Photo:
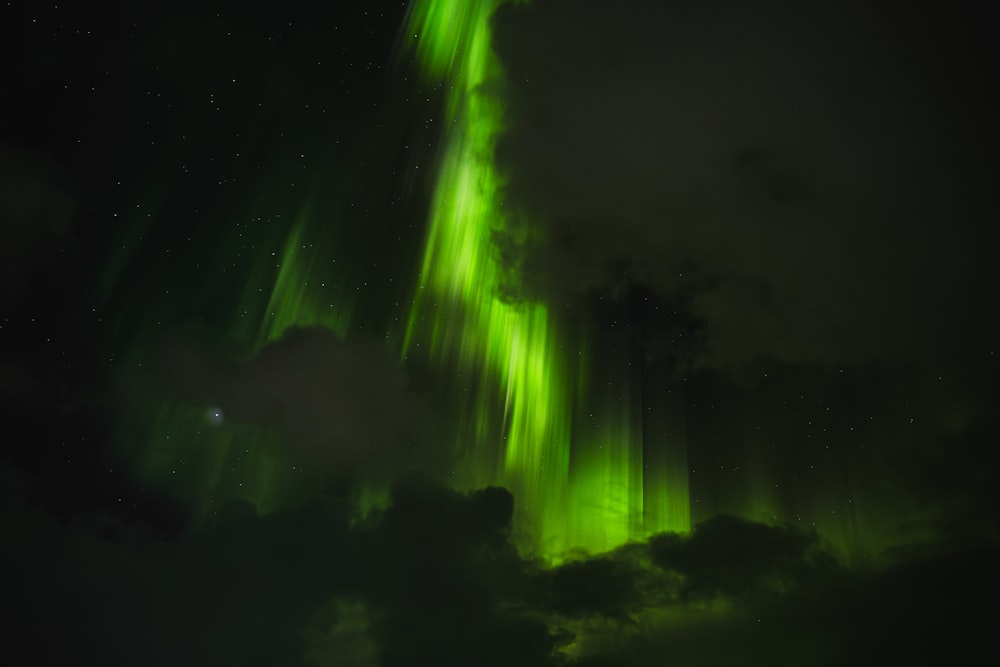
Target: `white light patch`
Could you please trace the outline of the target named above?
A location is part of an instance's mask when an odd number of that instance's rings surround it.
[[[221,408],[215,407],[210,407],[206,412],[206,417],[211,424],[216,425],[221,425],[224,420],[224,416]]]

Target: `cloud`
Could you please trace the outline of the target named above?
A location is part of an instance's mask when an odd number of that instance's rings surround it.
[[[19,482],[5,486],[5,503],[0,509],[0,524],[11,547],[0,554],[0,566],[19,575],[6,589],[7,629],[14,631],[3,652],[18,664],[189,665],[340,665],[351,658],[361,665],[550,665],[553,641],[545,620],[515,603],[523,597],[524,564],[508,538],[513,498],[503,489],[483,489],[463,495],[424,478],[406,478],[394,487],[392,506],[366,524],[349,527],[350,505],[336,492],[303,506],[260,516],[247,503],[229,502],[204,527],[187,527],[167,540],[118,514],[78,515],[63,523],[27,501],[28,490],[17,472],[0,466],[0,479]]]
[[[599,615],[578,613],[591,605],[581,605],[574,614],[561,613],[555,622],[572,635],[563,650],[581,667],[663,664],[707,665],[881,665],[896,662],[931,665],[996,652],[989,639],[989,600],[972,592],[995,586],[997,579],[991,560],[996,557],[996,542],[931,556],[921,555],[879,571],[856,571],[838,566],[819,546],[815,536],[792,529],[721,516],[698,525],[690,536],[662,534],[644,544],[569,566],[575,574],[590,569],[590,575],[574,582],[579,589],[601,589],[613,562],[618,572],[632,570],[621,590],[632,591],[624,620],[608,610],[622,607],[618,601]],[[653,581],[662,588],[658,595],[648,589]]]
[[[446,454],[431,451],[435,441],[430,403],[413,389],[403,369],[381,342],[361,339],[346,340],[323,328],[296,328],[287,330],[281,339],[267,345],[253,358],[236,364],[205,341],[205,335],[189,330],[177,332],[164,343],[158,375],[145,380],[165,384],[176,396],[207,409],[218,406],[225,421],[271,426],[279,430],[290,451],[316,469],[349,474],[368,472],[392,474],[417,466],[435,467]]]
[[[381,647],[380,659],[383,666],[424,664],[447,665],[549,665],[555,641],[544,620],[524,606],[526,567],[510,539],[510,522],[513,515],[513,496],[503,488],[488,488],[464,495],[423,477],[402,480],[393,490],[392,503],[371,532],[371,551],[367,561],[371,579],[370,598],[378,611],[375,632]]]
[[[982,92],[990,65],[976,50],[988,44],[955,9],[948,14],[880,12],[861,2],[818,7],[789,1],[678,3],[631,1],[608,13],[603,3],[551,0],[527,6],[504,6],[495,18],[496,48],[506,68],[509,124],[498,145],[498,161],[508,180],[505,208],[510,210],[523,291],[564,302],[594,291],[613,298],[623,285],[642,285],[699,319],[704,340],[695,361],[702,366],[724,370],[759,359],[810,364],[904,362],[982,354],[998,323],[980,307],[996,284],[989,249],[995,244],[995,138],[988,129],[997,101]],[[519,246],[515,238],[536,238]],[[520,234],[526,224],[535,236]]]
[[[260,516],[247,503],[231,502],[203,527],[187,526],[169,536],[131,517],[111,512],[72,516],[61,522],[34,503],[30,480],[2,465],[4,497],[0,518],[6,544],[0,564],[12,577],[4,598],[9,641],[3,653],[19,664],[190,665],[336,665],[350,659],[359,665],[557,665],[571,655],[582,666],[668,664],[823,665],[940,664],[968,655],[997,653],[989,631],[988,593],[996,584],[994,544],[907,561],[882,571],[858,572],[829,567],[813,554],[814,540],[796,531],[724,517],[699,525],[687,539],[668,535],[549,569],[520,558],[510,539],[512,495],[499,487],[460,493],[424,478],[406,477],[394,487],[389,508],[352,528],[347,496],[334,491],[301,507]]]
[[[347,563],[346,516],[314,506],[263,517],[231,507],[214,525],[202,530],[184,529],[168,540],[133,518],[113,513],[77,515],[63,523],[32,504],[14,508],[7,502],[0,512],[5,541],[13,545],[0,558],[5,573],[17,572],[4,593],[5,621],[12,634],[3,651],[4,661],[25,664],[175,665],[300,664],[302,630],[324,601],[334,593],[335,574]]]
[[[624,557],[618,556],[605,556],[570,562],[554,569],[541,572],[536,580],[538,598],[537,603],[544,608],[558,614],[569,616],[601,616],[623,619],[640,606],[641,597],[641,565],[632,559]]]
[[[668,533],[650,539],[651,560],[659,566],[682,574],[686,580],[682,592],[688,598],[721,595],[738,595],[755,588],[785,587],[801,580],[812,579],[834,568],[834,561],[820,550],[817,535],[759,523],[728,515],[718,515],[696,526],[690,538]]]

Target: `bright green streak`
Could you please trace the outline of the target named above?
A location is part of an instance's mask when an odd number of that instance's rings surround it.
[[[331,289],[327,287],[337,279],[335,273],[329,269],[328,249],[319,252],[305,242],[305,229],[310,216],[304,211],[295,222],[285,241],[283,251],[275,267],[277,271],[265,310],[258,318],[259,322],[256,338],[255,352],[266,343],[279,339],[287,328],[294,327],[319,326],[332,330],[341,336],[346,336],[354,303],[347,295],[347,290]],[[247,294],[244,301],[251,304],[257,299],[255,294]]]
[[[464,436],[477,439],[474,448],[503,433],[505,444],[499,457],[486,448],[467,457],[463,480],[470,485],[502,481],[513,487],[523,508],[544,532],[544,524],[539,519],[566,486],[569,470],[570,407],[563,377],[555,371],[559,343],[544,304],[512,304],[499,298],[503,271],[490,238],[495,229],[503,229],[501,181],[492,164],[494,141],[502,128],[501,107],[482,87],[500,77],[499,64],[491,51],[488,22],[497,2],[429,2],[412,5],[409,24],[427,75],[445,78],[451,85],[446,104],[445,127],[449,127],[430,213],[430,224],[417,297],[408,322],[403,353],[411,353],[423,336],[429,338],[429,355],[473,372],[477,379],[471,389],[475,397],[468,409],[476,414]],[[427,319],[431,330],[417,335]]]
[[[689,529],[686,474],[667,480],[662,467],[646,472],[643,463],[642,418],[632,403],[593,406],[599,422],[595,427],[575,413],[589,401],[589,371],[575,368],[556,320],[545,303],[508,301],[501,295],[505,273],[493,235],[505,229],[501,179],[493,163],[494,144],[503,127],[502,106],[495,96],[503,75],[490,44],[489,19],[500,0],[428,0],[411,5],[407,29],[425,76],[448,84],[443,127],[449,128],[443,146],[418,291],[408,320],[403,356],[413,355],[425,343],[424,353],[445,370],[466,378],[458,438],[466,454],[458,482],[471,486],[497,482],[511,488],[517,498],[522,547],[554,559],[577,547],[599,552],[658,531]],[[670,481],[682,483],[675,492],[655,491]]]

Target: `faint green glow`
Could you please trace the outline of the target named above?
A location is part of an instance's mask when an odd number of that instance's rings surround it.
[[[148,409],[152,413],[125,424],[120,438],[123,443],[131,443],[131,469],[138,478],[159,488],[187,506],[196,520],[206,519],[226,501],[237,499],[250,503],[261,512],[269,512],[286,504],[289,498],[305,496],[320,491],[315,481],[305,477],[301,469],[284,459],[278,435],[255,426],[242,424],[213,424],[206,417],[203,409],[171,400],[160,400]]]
[[[404,337],[404,358],[419,352],[466,380],[457,446],[466,454],[457,478],[461,485],[504,484],[516,494],[522,546],[553,558],[576,547],[600,552],[660,530],[689,530],[686,473],[670,475],[644,468],[642,418],[636,411],[640,396],[626,396],[614,405],[595,405],[604,423],[594,426],[578,412],[591,401],[590,384],[600,393],[589,371],[568,362],[585,351],[567,348],[559,323],[545,303],[509,301],[502,295],[506,273],[493,237],[507,226],[502,198],[503,180],[493,164],[494,143],[503,129],[503,108],[496,92],[502,88],[502,70],[490,44],[490,18],[500,1],[429,0],[411,5],[406,31],[423,73],[430,80],[446,82],[444,127],[448,128],[442,147],[419,283]],[[659,488],[670,483],[679,485],[672,491]]]
[[[336,667],[344,665],[355,667],[376,667],[380,664],[377,643],[373,638],[371,615],[368,606],[361,600],[334,598],[313,615],[303,633],[306,646],[302,662],[311,667]]]
[[[360,525],[369,518],[373,511],[387,508],[391,502],[391,495],[389,483],[370,482],[354,486],[352,498],[353,514],[351,518],[351,528]]]
[[[304,232],[309,216],[305,211],[293,225],[285,241],[283,250],[276,266],[276,273],[265,310],[260,320],[256,343],[258,349],[268,342],[276,340],[290,327],[319,326],[332,330],[341,336],[346,336],[351,319],[353,303],[345,290],[326,289],[326,285],[336,281],[336,274],[328,269],[330,248],[317,249],[305,243]],[[248,295],[251,302],[257,299],[256,295]]]
[[[632,646],[637,638],[680,636],[686,642],[690,636],[719,636],[719,625],[739,619],[740,613],[736,601],[730,597],[719,595],[698,600],[682,601],[675,598],[639,609],[630,614],[628,622],[606,617],[560,618],[552,624],[553,630],[572,637],[572,641],[558,648],[555,654],[571,662],[625,650]],[[650,590],[669,590],[677,582],[658,580],[654,565],[644,564],[646,576],[652,575]],[[705,664],[684,661],[676,664]],[[727,661],[715,664],[732,664]]]
[[[227,501],[236,499],[251,503],[262,514],[321,493],[320,484],[289,456],[279,434],[256,424],[243,424],[209,419],[205,405],[190,405],[163,391],[129,397],[135,402],[119,426],[118,444],[139,482],[162,491],[186,508],[197,521],[207,518]],[[331,259],[333,249],[315,244],[314,237],[319,218],[305,207],[288,225],[277,219],[262,224],[250,251],[249,271],[242,277],[242,299],[204,308],[213,318],[214,327],[227,333],[227,355],[236,359],[249,359],[292,326],[322,326],[346,337],[352,320],[355,291],[348,288]],[[171,335],[157,320],[167,319],[155,309],[167,307],[144,294],[134,297],[147,299],[149,318],[138,323],[121,363],[134,368],[143,368],[149,350],[163,334]],[[208,299],[217,299],[222,286],[204,292]],[[193,310],[204,295],[196,292],[191,298]],[[242,244],[237,237],[231,243]]]

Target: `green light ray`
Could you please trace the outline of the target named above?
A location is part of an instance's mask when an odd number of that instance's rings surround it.
[[[503,184],[492,163],[493,145],[502,127],[501,103],[485,91],[485,84],[500,77],[500,67],[490,48],[489,18],[498,3],[429,2],[412,4],[408,23],[425,75],[449,81],[445,127],[449,127],[432,204],[419,288],[407,326],[403,354],[410,354],[421,339],[429,340],[428,356],[470,371],[479,378],[474,389],[475,428],[464,436],[502,444],[500,457],[479,446],[465,461],[462,483],[502,483],[512,488],[519,500],[519,512],[532,521],[534,531],[544,533],[544,517],[568,483],[570,406],[556,359],[559,340],[545,304],[505,302],[500,296],[504,270],[491,241],[494,230],[504,228],[500,190]]]
[[[214,425],[210,423],[203,408],[161,399],[149,408],[153,415],[133,420],[123,430],[121,441],[131,443],[130,466],[139,479],[154,485],[190,509],[193,518],[198,521],[208,518],[226,501],[237,499],[250,503],[263,514],[287,504],[290,497],[299,497],[320,489],[304,489],[311,483],[303,475],[303,471],[282,458],[279,436],[254,426],[237,424]]]
[[[319,481],[305,473],[287,453],[280,434],[254,424],[212,424],[207,417],[208,405],[191,405],[164,391],[131,397],[135,403],[120,424],[117,443],[138,481],[163,492],[188,509],[196,522],[208,518],[224,501],[237,499],[250,503],[263,514],[320,493]],[[277,220],[261,225],[252,245],[252,260],[243,276],[234,275],[234,281],[241,280],[243,297],[225,309],[198,306],[197,300],[206,296],[197,293],[187,305],[212,316],[211,327],[225,333],[227,352],[234,360],[250,359],[266,345],[280,338],[290,326],[323,326],[345,337],[349,334],[356,302],[346,277],[340,274],[331,260],[331,248],[314,243],[320,218],[305,206],[289,225]],[[160,300],[147,304],[148,317],[127,333],[130,339],[122,364],[141,368],[150,347],[167,332],[159,322],[173,320],[176,316],[156,309],[177,308],[176,302]],[[205,292],[213,301],[221,287]],[[228,241],[239,244],[237,237]]]
[[[543,302],[513,302],[504,298],[504,281],[511,279],[493,237],[508,230],[501,196],[504,183],[493,162],[494,144],[503,127],[503,107],[495,92],[502,87],[502,68],[490,45],[489,20],[499,1],[427,0],[411,4],[406,31],[425,77],[446,83],[444,136],[418,287],[406,328],[403,347],[404,360],[419,351],[446,372],[474,376],[465,409],[475,416],[458,415],[459,439],[473,439],[473,446],[458,445],[465,455],[458,483],[471,486],[497,482],[510,488],[517,498],[522,548],[553,558],[577,548],[600,552],[657,531],[689,529],[685,482],[670,492],[657,487],[678,480],[685,475],[654,469],[647,474],[643,461],[642,416],[634,413],[639,397],[625,396],[621,405],[602,406],[603,428],[595,431],[574,416],[574,387],[588,387],[590,371],[573,369],[562,331],[566,327]],[[587,391],[575,399],[578,404],[595,400]],[[609,364],[614,372],[625,363],[619,358]],[[646,512],[646,494],[654,501]]]
[[[318,326],[332,330],[342,337],[347,335],[355,303],[346,290],[327,289],[327,285],[336,282],[336,274],[328,268],[331,264],[327,258],[330,248],[324,248],[318,251],[306,244],[304,237],[306,224],[311,217],[304,211],[296,221],[287,236],[267,304],[258,330],[256,348],[278,339],[289,327]]]

